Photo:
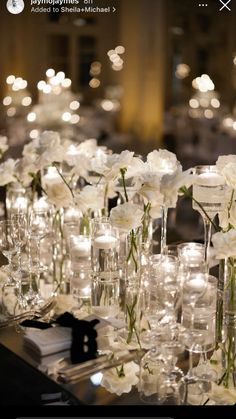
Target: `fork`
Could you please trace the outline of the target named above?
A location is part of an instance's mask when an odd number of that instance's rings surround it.
[[[30,310],[27,311],[18,315],[9,317],[8,319],[2,322],[0,322],[0,328],[8,327],[24,320],[36,317],[40,318],[47,314],[49,312],[54,308],[56,304],[55,297],[51,297],[42,307]]]
[[[100,358],[85,362],[81,364],[73,366],[65,367],[58,371],[58,381],[67,384],[72,384],[86,379],[90,377],[91,375],[101,371],[109,369],[114,368],[124,363],[130,362],[139,358],[140,354],[140,351],[135,349],[136,350],[124,351],[119,351],[113,354],[115,355],[110,360],[108,355],[101,356]],[[141,352],[144,354],[144,351]]]

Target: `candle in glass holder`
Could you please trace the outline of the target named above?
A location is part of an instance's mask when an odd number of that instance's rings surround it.
[[[97,237],[94,239],[93,246],[98,249],[102,249],[106,250],[115,248],[117,245],[117,238],[113,236],[105,234]]]
[[[28,204],[28,199],[24,197],[17,197],[13,203],[11,209],[12,212],[27,212]]]

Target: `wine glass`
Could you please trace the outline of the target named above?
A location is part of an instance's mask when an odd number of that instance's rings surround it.
[[[13,265],[12,261],[13,257],[17,254],[17,250],[11,233],[12,231],[12,222],[8,220],[2,220],[4,221],[0,221],[0,249],[2,253],[8,260],[8,265],[3,269],[9,273],[10,273],[10,276],[13,269]],[[13,282],[13,279],[11,275],[11,279]]]
[[[226,186],[224,178],[219,172],[216,166],[212,165],[204,165],[202,166],[196,166],[193,170],[194,177],[192,203],[193,209],[199,212],[203,218],[204,228],[204,242],[206,269],[209,270],[208,263],[208,255],[211,238],[212,224],[216,214],[222,211],[226,202],[228,201],[228,192],[229,190]]]
[[[12,214],[11,217],[12,226],[11,233],[13,241],[17,250],[18,262],[18,271],[22,273],[22,251],[25,245],[26,245],[28,233],[27,228],[27,219],[25,214],[23,213],[20,213],[16,214]]]
[[[41,253],[40,248],[41,240],[51,233],[52,229],[50,216],[48,212],[42,210],[34,209],[30,212],[29,219],[29,233],[28,248],[28,258],[30,269],[32,274],[36,276],[37,289],[37,293],[35,297],[35,301],[37,300],[38,303],[42,301],[42,298],[40,294],[40,273],[46,269],[41,265]]]

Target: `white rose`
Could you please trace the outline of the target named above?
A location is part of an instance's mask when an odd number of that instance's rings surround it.
[[[75,201],[77,204],[79,209],[84,213],[88,211],[89,210],[98,210],[103,208],[104,206],[104,194],[102,188],[97,187],[88,185],[89,186],[84,187],[82,191],[75,197]]]
[[[5,163],[0,164],[0,186],[4,186],[12,182],[16,182],[17,180],[15,176],[15,169],[17,161],[12,159],[9,159],[4,162]]]
[[[236,230],[233,229],[227,232],[219,232],[215,233],[212,237],[212,241],[214,249],[216,259],[224,259],[230,257],[236,257]]]
[[[236,189],[236,163],[229,163],[222,169],[221,173],[224,178],[226,183],[230,188],[235,189]]]
[[[0,136],[0,154],[1,156],[7,151],[9,147],[7,143],[8,141],[7,137],[3,136]]]
[[[61,180],[56,181],[58,180],[45,184],[45,189],[48,199],[50,203],[55,205],[58,210],[62,207],[67,207],[73,204],[73,198],[70,190],[66,184]]]
[[[105,387],[108,392],[112,393],[116,393],[119,397],[123,393],[129,393],[134,385],[137,385],[139,381],[137,374],[139,373],[139,367],[135,362],[131,362],[123,365],[124,376],[119,377],[116,367],[104,372],[101,384],[101,386]]]
[[[169,174],[174,172],[181,167],[180,163],[179,163],[175,154],[167,150],[162,150],[162,149],[158,151],[156,150],[148,154],[147,158],[147,162],[150,168],[154,171],[160,173],[169,173]]]
[[[128,202],[128,203],[123,204],[116,207],[112,209],[110,215],[111,223],[116,227],[123,231],[128,233],[132,230],[138,228],[142,223],[142,218],[144,214],[144,213],[140,208],[138,205],[134,204]]]

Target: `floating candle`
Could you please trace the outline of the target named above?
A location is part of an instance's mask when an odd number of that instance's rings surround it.
[[[117,246],[118,242],[116,237],[107,235],[102,235],[97,237],[94,240],[93,245],[95,248],[104,249],[112,249]]]

